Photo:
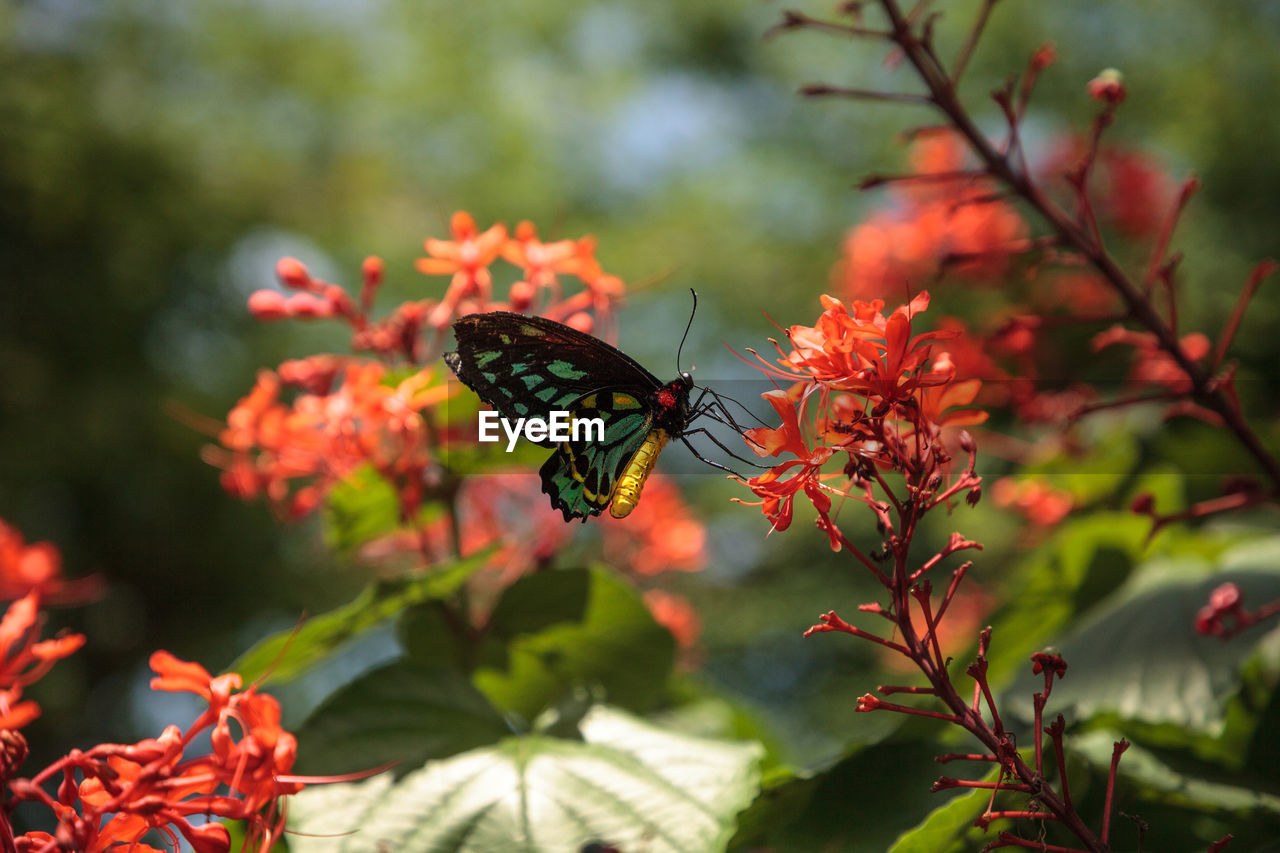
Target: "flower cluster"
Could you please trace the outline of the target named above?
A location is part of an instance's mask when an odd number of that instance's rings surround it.
[[[171,851],[179,849],[179,835],[198,853],[225,853],[230,847],[229,833],[221,823],[206,822],[211,816],[246,821],[250,848],[267,849],[283,830],[283,811],[279,806],[280,798],[302,790],[304,779],[288,776],[296,754],[295,738],[280,727],[280,708],[275,699],[251,688],[238,692],[240,677],[233,673],[214,678],[204,668],[161,651],[152,655],[152,689],[195,693],[210,705],[185,731],[172,724],[158,737],[131,744],[103,744],[64,756],[30,779],[13,779],[8,783],[15,797],[44,804],[55,814],[58,825],[54,832],[32,831],[10,840],[18,853],[53,853],[57,851],[162,853],[141,839],[157,831]],[[212,752],[190,756],[192,740],[205,731],[211,736]],[[55,794],[45,788],[56,783]]]
[[[993,192],[993,183],[980,171],[972,170],[965,162],[963,145],[955,135],[945,130],[919,134],[911,151],[911,175],[893,186],[893,207],[875,213],[850,231],[843,245],[843,257],[835,273],[845,295],[857,301],[935,281],[946,271],[953,271],[972,284],[997,284],[1007,272],[1013,255],[1026,251],[1028,227],[1016,209]],[[872,187],[885,180],[877,177],[863,184]]]
[[[460,316],[499,309],[540,315],[604,337],[613,329],[616,303],[626,290],[621,279],[602,270],[592,237],[544,242],[531,222],[520,222],[512,231],[499,222],[481,231],[471,214],[460,211],[452,216],[449,239],[427,238],[415,268],[424,275],[449,277],[443,296],[404,303],[379,320],[371,313],[386,272],[380,259],[366,259],[358,295],[314,277],[298,259],[283,258],[275,269],[284,291],[264,290],[251,295],[248,308],[258,319],[335,319],[350,325],[353,356],[312,355],[260,372],[255,386],[230,412],[218,446],[206,448],[205,459],[221,469],[224,490],[241,500],[265,497],[283,518],[298,519],[323,508],[339,486],[370,474],[395,492],[399,524],[358,544],[356,557],[385,571],[422,568],[489,549],[488,568],[470,581],[472,619],[480,616],[495,594],[524,572],[547,564],[568,545],[571,533],[542,497],[535,472],[525,469],[475,470],[474,464],[452,465],[451,455],[482,458],[473,423],[450,418],[444,402],[460,389],[436,362],[449,340],[451,322]],[[669,570],[692,571],[702,567],[706,534],[668,480],[653,476],[638,509],[622,524],[606,520],[600,526],[604,549],[614,564],[641,579]],[[518,276],[500,296],[494,269],[502,261]],[[691,615],[679,621],[681,637],[697,636]],[[674,613],[672,598],[664,600],[661,613]]]
[[[40,707],[35,701],[21,699],[24,688],[43,677],[56,661],[72,654],[84,644],[84,635],[69,633],[47,640],[39,640],[39,594],[34,591],[11,603],[0,624],[0,703],[0,730],[18,730],[40,716]]]
[[[389,385],[390,371],[381,362],[319,356],[285,363],[277,371],[261,370],[255,388],[233,408],[219,437],[223,447],[206,449],[206,459],[220,466],[224,489],[235,498],[248,499],[265,496],[289,518],[300,518],[314,511],[333,487],[364,466],[370,466],[394,488],[407,518],[419,507],[433,461],[432,447],[440,440],[432,431],[428,409],[448,398],[452,387],[437,381],[432,371],[421,370]],[[282,400],[282,391],[291,385],[300,391],[291,401]]]
[[[447,479],[439,452],[447,441],[467,442],[466,432],[456,433],[436,409],[453,391],[443,370],[420,366],[438,358],[448,339],[448,326],[458,315],[502,309],[543,315],[586,331],[610,325],[615,303],[625,289],[620,279],[604,272],[596,258],[592,237],[543,243],[531,222],[520,222],[512,236],[501,223],[480,232],[470,214],[460,211],[451,218],[451,240],[428,238],[416,268],[424,274],[451,276],[444,298],[404,302],[379,321],[371,313],[386,271],[380,258],[367,258],[362,269],[363,283],[358,296],[314,277],[298,259],[284,258],[277,265],[277,278],[292,295],[272,290],[257,291],[249,299],[249,311],[260,320],[338,318],[352,327],[352,349],[375,357],[320,355],[285,362],[276,371],[262,370],[254,389],[234,407],[219,438],[223,447],[207,449],[206,459],[224,470],[223,488],[241,500],[264,496],[288,518],[302,518],[318,508],[335,485],[369,466],[391,485],[400,499],[402,519],[409,521],[423,504],[426,489]],[[501,258],[519,270],[521,278],[511,285],[506,302],[494,301],[492,266]],[[580,293],[565,294],[563,277],[574,276],[584,285]],[[410,374],[393,366],[400,362],[413,365]],[[289,400],[283,394],[289,387],[299,392]]]
[[[215,677],[198,664],[184,662],[161,650],[152,655],[153,690],[195,692],[210,705],[185,732],[172,724],[159,737],[132,744],[102,744],[61,757],[28,779],[15,775],[28,756],[27,742],[18,730],[40,715],[39,705],[22,697],[23,689],[43,677],[56,662],[83,647],[86,637],[68,632],[47,640],[39,640],[41,594],[46,590],[66,591],[76,584],[60,581],[60,553],[48,542],[25,547],[19,531],[1,521],[0,573],[14,590],[14,578],[22,577],[26,593],[11,603],[0,624],[0,783],[7,788],[6,805],[0,812],[0,849],[24,853],[110,853],[161,853],[142,839],[157,832],[169,850],[179,850],[181,838],[198,853],[226,853],[231,845],[227,828],[207,819],[218,816],[247,822],[250,844],[267,849],[284,827],[280,798],[301,790],[307,780],[288,776],[297,750],[294,737],[280,727],[280,708],[275,699],[251,688],[236,693],[242,681],[236,673]],[[57,829],[15,835],[8,817],[19,801],[39,803],[51,810]],[[208,754],[190,755],[192,742],[207,731],[212,748]]]
[[[775,343],[779,357],[773,362],[755,356],[766,374],[789,385],[763,395],[782,420],[780,427],[747,430],[747,445],[759,456],[783,459],[769,470],[746,481],[775,530],[785,530],[792,522],[794,497],[802,492],[818,512],[817,525],[826,532],[834,550],[848,543],[833,520],[833,499],[853,499],[871,508],[885,525],[888,511],[876,491],[888,491],[882,472],[897,471],[906,477],[910,500],[924,511],[964,493],[977,500],[980,482],[970,466],[954,478],[948,439],[959,432],[954,428],[984,422],[987,413],[967,408],[980,390],[981,380],[958,377],[955,363],[941,341],[954,336],[944,330],[913,334],[912,320],[930,305],[927,292],[884,316],[882,300],[855,301],[851,309],[829,295],[822,298],[823,312],[814,326],[794,326],[787,330],[789,352]]]

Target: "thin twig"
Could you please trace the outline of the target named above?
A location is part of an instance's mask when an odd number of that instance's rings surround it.
[[[1264,279],[1273,273],[1280,265],[1275,260],[1267,259],[1258,264],[1252,272],[1242,291],[1232,312],[1219,336],[1210,367],[1210,372],[1216,373],[1221,365],[1243,318],[1246,309]]]
[[[998,0],[984,0],[973,25],[953,65],[949,78],[952,86],[957,86],[962,75],[973,54],[990,16],[991,12]]]
[[[807,97],[839,97],[862,100],[903,103],[922,105],[933,105],[933,99],[926,95],[907,93],[887,92],[855,88],[842,87],[826,84],[806,84],[799,90],[801,94]]]

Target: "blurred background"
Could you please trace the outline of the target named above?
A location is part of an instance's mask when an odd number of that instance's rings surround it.
[[[59,752],[72,745],[155,735],[157,718],[134,698],[145,693],[147,654],[159,647],[219,669],[267,632],[347,600],[366,578],[360,569],[333,563],[314,524],[280,525],[265,506],[229,500],[199,450],[260,368],[311,352],[348,349],[339,325],[255,324],[244,307],[252,290],[273,286],[275,261],[292,254],[319,276],[355,288],[362,258],[375,253],[388,262],[382,305],[442,293],[445,282],[412,271],[424,236],[446,237],[451,212],[466,208],[480,225],[533,219],[545,239],[595,234],[603,267],[634,285],[620,319],[621,347],[662,377],[671,373],[693,286],[702,299],[683,360],[698,365],[698,378],[748,401],[759,388],[752,371],[723,348],[762,347],[777,323],[813,323],[848,230],[885,196],[854,189],[865,173],[905,169],[902,130],[932,119],[919,109],[804,100],[794,93],[806,81],[911,90],[910,76],[885,64],[883,47],[806,34],[763,38],[784,7],[759,0],[576,2],[269,0],[265,2],[31,0],[0,5],[0,517],[62,550],[68,575],[101,574],[108,586],[98,603],[54,615],[88,634],[90,644],[39,685],[46,716],[28,734]],[[1033,153],[1086,126],[1096,110],[1084,87],[1105,66],[1123,70],[1129,94],[1111,138],[1145,151],[1177,180],[1194,170],[1204,183],[1180,232],[1189,329],[1217,330],[1252,262],[1276,250],[1280,230],[1279,5],[1267,0],[1038,3],[1001,3],[964,85],[985,127],[1000,127],[985,96],[1044,42],[1054,42],[1060,60],[1043,76],[1026,139]],[[807,525],[766,540],[767,522],[728,500],[741,493],[676,449],[663,457],[710,529],[707,571],[671,582],[697,606],[704,625],[698,656],[704,678],[755,706],[799,761],[853,740],[877,737],[878,719],[849,712],[875,661],[857,644],[804,642],[800,635],[818,612],[859,601],[858,580]],[[1239,338],[1246,371],[1270,387],[1280,354],[1274,286],[1268,286]],[[1021,548],[1015,523],[985,505],[960,525],[989,543],[983,562],[997,573]],[[950,45],[976,3],[945,3],[940,37]],[[937,292],[944,311],[963,312],[969,295],[957,288]]]

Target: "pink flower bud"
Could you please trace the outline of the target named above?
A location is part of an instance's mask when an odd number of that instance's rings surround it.
[[[376,287],[382,280],[384,273],[385,265],[381,258],[374,256],[369,256],[363,261],[362,268],[362,275],[365,288]]]
[[[1105,101],[1112,105],[1118,105],[1123,102],[1127,93],[1122,75],[1118,70],[1109,68],[1103,71],[1088,84],[1089,95],[1096,100]]]
[[[594,325],[594,321],[590,314],[583,312],[577,312],[565,320],[565,324],[577,330],[588,334],[592,332]]]
[[[295,258],[286,257],[279,260],[276,266],[277,277],[286,286],[297,289],[304,289],[310,286],[311,278],[307,268]]]
[[[532,303],[536,292],[534,286],[527,282],[523,281],[517,281],[511,287],[509,297],[511,305],[511,310],[522,313],[527,310]]]
[[[249,297],[248,308],[252,316],[258,320],[267,321],[277,320],[289,316],[289,311],[286,297],[278,291],[264,289],[256,291]]]
[[[1218,612],[1231,611],[1239,608],[1242,600],[1242,592],[1236,584],[1228,582],[1217,587],[1209,596],[1208,606]]]

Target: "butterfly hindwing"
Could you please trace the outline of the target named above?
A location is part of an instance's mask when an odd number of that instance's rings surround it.
[[[594,393],[580,399],[571,411],[573,419],[600,418],[604,423],[604,439],[588,440],[582,438],[562,443],[541,468],[542,489],[551,499],[553,507],[562,511],[566,521],[599,514],[609,505],[617,480],[654,426],[654,413],[638,396],[627,392],[614,390]]]

